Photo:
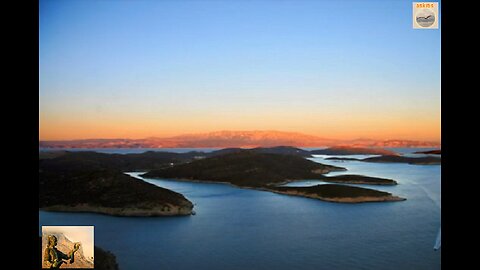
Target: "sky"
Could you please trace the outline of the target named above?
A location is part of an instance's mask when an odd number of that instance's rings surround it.
[[[173,136],[185,133],[199,133],[221,130],[274,130],[299,132],[328,138],[347,139],[362,138],[389,139],[440,140],[441,100],[440,77],[440,29],[412,29],[412,2],[399,0],[292,1],[242,0],[223,1],[165,0],[156,1],[142,0],[41,0],[39,30],[39,134],[40,140],[103,138],[136,138]]]

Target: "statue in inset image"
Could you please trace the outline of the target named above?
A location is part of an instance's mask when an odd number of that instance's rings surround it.
[[[54,269],[60,268],[63,263],[70,263],[70,264],[74,263],[74,256],[75,252],[79,249],[81,243],[75,243],[73,249],[66,254],[60,251],[56,248],[57,242],[57,237],[53,235],[48,235],[48,243],[45,249],[44,254],[44,261],[49,268]]]

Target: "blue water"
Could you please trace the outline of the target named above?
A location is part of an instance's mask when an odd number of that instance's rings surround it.
[[[407,198],[407,201],[386,203],[341,204],[252,190],[235,188],[228,185],[180,182],[172,180],[144,179],[149,182],[182,193],[195,204],[196,215],[185,217],[126,218],[84,213],[58,213],[39,211],[41,225],[95,225],[95,244],[111,251],[116,255],[121,269],[325,269],[440,269],[441,250],[433,251],[440,225],[440,166],[422,166],[418,165],[328,161],[319,156],[311,160],[348,168],[347,172],[395,179],[400,185],[373,187]],[[317,184],[316,180],[289,184],[294,185],[306,185]]]

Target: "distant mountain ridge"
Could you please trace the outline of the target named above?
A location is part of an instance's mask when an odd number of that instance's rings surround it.
[[[323,147],[340,145],[345,146],[370,147],[440,147],[440,142],[405,140],[375,140],[371,139],[339,140],[331,139],[294,132],[273,131],[269,130],[267,131],[219,131],[206,133],[192,134],[187,134],[171,137],[162,138],[152,137],[141,139],[92,139],[70,140],[44,141],[39,142],[40,148],[212,148],[241,147],[245,148],[254,147],[270,147],[284,145],[289,145],[299,147]]]

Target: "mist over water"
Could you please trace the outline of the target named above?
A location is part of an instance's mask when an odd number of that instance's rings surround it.
[[[114,217],[103,215],[83,213],[59,213],[39,211],[40,225],[95,225],[95,244],[114,253],[121,269],[310,269],[440,269],[441,250],[434,251],[440,227],[441,166],[436,165],[428,166],[403,164],[369,163],[354,161],[331,161],[317,156],[310,160],[347,168],[348,171],[328,174],[359,174],[394,179],[399,183],[395,186],[374,186],[358,185],[389,192],[408,199],[402,202],[351,204],[330,203],[311,199],[238,188],[223,184],[192,183],[170,180],[143,179],[150,183],[182,193],[195,204],[196,215],[185,217],[156,217],[142,218]],[[318,184],[317,180],[307,180],[288,184],[293,185],[309,185]],[[418,149],[401,150],[407,153]],[[140,173],[130,174],[138,178]]]

